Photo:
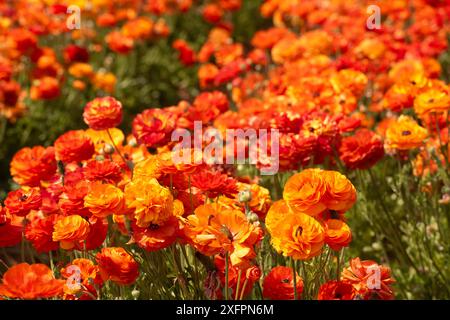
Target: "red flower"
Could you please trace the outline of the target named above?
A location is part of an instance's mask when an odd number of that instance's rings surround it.
[[[52,236],[54,225],[58,219],[58,215],[53,214],[46,217],[36,217],[30,221],[27,225],[25,231],[25,235],[27,240],[31,242],[36,251],[40,253],[59,249],[59,243],[52,240]]]
[[[89,127],[95,130],[104,130],[116,127],[121,123],[123,115],[122,108],[122,104],[118,101],[112,97],[104,97],[100,98],[97,98],[91,101],[85,106],[83,115],[84,121]]]
[[[196,56],[195,52],[189,45],[186,41],[180,39],[176,39],[178,40],[175,40],[172,46],[174,49],[178,51],[180,60],[185,66],[189,66],[194,64],[196,61]]]
[[[354,287],[350,283],[342,281],[331,280],[325,283],[320,287],[317,299],[320,300],[354,300],[356,293]]]
[[[98,161],[93,159],[88,161],[86,165],[83,169],[83,173],[85,178],[91,181],[101,181],[105,183],[112,183],[110,184],[118,183],[122,178],[122,174],[120,166],[116,163],[108,159],[104,159],[103,161]]]
[[[63,53],[64,59],[68,64],[75,62],[87,62],[89,59],[89,55],[88,51],[84,48],[76,45],[70,44],[65,48]]]
[[[366,169],[371,167],[379,161],[384,155],[384,150],[383,143],[380,137],[368,129],[359,129],[354,136],[345,137],[342,141],[340,149],[339,148],[340,157],[347,167],[353,169]]]
[[[32,210],[39,210],[42,202],[41,194],[39,188],[30,188],[26,187],[10,192],[4,202],[4,204],[9,213],[10,214],[24,217]]]
[[[56,159],[61,161],[65,163],[76,162],[80,162],[91,158],[95,151],[94,145],[92,141],[86,133],[82,130],[74,130],[66,132],[62,135],[56,140],[54,144],[56,156]]]
[[[223,174],[217,171],[203,170],[192,176],[191,179],[192,186],[196,187],[202,191],[210,198],[215,198],[219,195],[222,194],[231,198],[234,198],[238,191],[238,188],[235,179],[229,177],[225,174]]]
[[[175,128],[176,122],[176,116],[162,109],[147,109],[135,117],[132,124],[133,134],[139,142],[144,144],[148,147],[154,147],[163,145],[169,141],[170,135]]]
[[[278,266],[273,268],[265,278],[263,284],[263,297],[273,300],[294,300],[294,289],[292,268],[282,266]],[[299,298],[303,290],[303,282],[301,278],[296,274],[296,287],[297,295]]]
[[[22,241],[22,222],[23,218],[15,216],[13,216],[6,212],[6,210],[0,206],[0,247],[5,247],[14,246],[18,244]]]

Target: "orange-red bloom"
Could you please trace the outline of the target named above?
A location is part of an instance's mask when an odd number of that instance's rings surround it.
[[[426,129],[418,125],[412,118],[408,116],[403,115],[398,118],[396,122],[391,124],[386,131],[386,145],[388,149],[405,150],[409,150],[423,145],[425,138],[429,135]]]
[[[341,159],[349,169],[366,169],[371,167],[377,163],[384,155],[384,148],[383,143],[380,137],[368,129],[359,129],[354,136],[345,137],[342,141],[339,151]]]
[[[130,254],[121,247],[109,247],[107,248],[103,248],[96,256],[96,260],[100,269],[100,273],[104,281],[110,280],[121,285],[128,285],[134,283],[139,275],[139,265]]]
[[[278,266],[274,267],[264,279],[263,286],[263,297],[267,299],[276,300],[294,300],[294,288],[293,275],[292,268],[282,266]],[[303,281],[301,277],[296,273],[296,285],[297,297],[300,297],[303,291]]]
[[[333,250],[339,250],[343,247],[347,247],[352,239],[352,234],[350,229],[348,225],[344,222],[340,220],[334,219],[330,219],[325,221],[324,225],[325,227],[325,243],[329,245]]]
[[[94,145],[92,141],[88,135],[82,130],[74,130],[66,132],[62,135],[56,140],[54,144],[56,156],[56,159],[61,161],[65,163],[76,162],[80,162],[91,158],[95,151]]]
[[[9,298],[31,299],[48,298],[58,296],[62,293],[64,281],[62,280],[55,279],[51,270],[45,264],[34,264],[30,265],[26,263],[21,263],[12,267],[3,275],[2,284],[0,284],[0,296],[5,296]]]
[[[100,97],[102,98],[97,98],[91,101],[85,106],[83,115],[84,121],[89,127],[95,130],[104,130],[112,128],[117,126],[121,123],[123,115],[122,110],[122,104],[118,101],[112,97]]]
[[[354,300],[356,296],[355,288],[349,282],[332,280],[325,283],[320,287],[317,299],[320,300]]]
[[[10,214],[20,216],[25,216],[32,210],[38,210],[42,203],[42,197],[39,188],[22,187],[23,188],[10,192],[4,202],[5,207]]]
[[[53,147],[45,148],[41,146],[36,146],[32,148],[27,147],[20,150],[15,154],[10,164],[10,172],[15,182],[23,186],[38,186],[41,180],[48,180],[56,173],[56,163],[54,149]]]
[[[104,184],[100,182],[95,182],[90,185],[90,189],[88,193],[84,198],[84,204],[87,209],[95,216],[99,218],[103,218],[113,214],[121,214],[125,213],[125,201],[123,191],[111,184]]]
[[[376,299],[389,300],[394,298],[394,294],[391,285],[395,282],[391,277],[391,273],[390,268],[380,265],[373,261],[368,260],[362,261],[358,258],[355,258],[350,261],[350,265],[342,271],[341,280],[347,281],[353,285],[358,295],[359,295],[364,299]]]

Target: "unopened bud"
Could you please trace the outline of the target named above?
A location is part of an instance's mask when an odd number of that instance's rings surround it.
[[[248,220],[250,223],[254,223],[259,221],[259,217],[256,213],[252,212],[248,215]]]
[[[251,201],[251,194],[250,190],[247,189],[239,192],[238,197],[239,202],[247,202]]]
[[[106,143],[104,147],[103,148],[104,153],[107,154],[111,154],[115,152],[113,151],[115,151],[113,146],[107,143]]]
[[[140,293],[140,291],[136,289],[134,289],[134,291],[133,289],[131,293],[133,297],[133,298],[137,299],[139,297]]]

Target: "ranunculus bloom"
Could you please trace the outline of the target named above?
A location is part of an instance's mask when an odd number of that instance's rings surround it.
[[[95,151],[94,145],[92,141],[88,135],[82,130],[74,130],[66,132],[62,135],[56,140],[54,144],[56,156],[56,159],[61,161],[65,163],[76,162],[80,162],[91,158]]]
[[[91,260],[82,258],[78,259],[75,259],[64,268],[61,269],[61,276],[67,279],[64,288],[64,300],[93,300],[97,295],[97,291],[94,285],[102,286],[103,282],[101,278],[98,266],[94,264]]]
[[[79,240],[76,244],[76,249],[80,251],[87,250],[93,250],[98,248],[102,245],[106,238],[108,231],[108,220],[105,218],[98,218],[94,216],[89,218],[89,232],[84,240]]]
[[[329,219],[325,221],[325,243],[329,245],[333,250],[339,250],[343,247],[347,247],[352,239],[352,234],[350,229],[348,225],[344,222],[340,220],[336,219]]]
[[[326,185],[326,194],[322,200],[326,207],[331,210],[339,211],[344,212],[348,210],[353,206],[356,201],[356,190],[352,183],[343,175],[336,171],[323,171],[322,175]]]
[[[358,295],[359,295],[364,299],[375,299],[390,300],[394,298],[394,294],[391,285],[396,281],[391,278],[391,273],[390,268],[380,265],[373,261],[368,260],[362,261],[358,258],[355,258],[350,261],[350,265],[342,271],[341,279],[350,283],[353,285]]]
[[[201,190],[209,198],[216,198],[220,194],[233,198],[235,194],[236,195],[238,191],[235,179],[231,178],[226,174],[222,174],[221,172],[208,170],[203,170],[191,176],[191,182],[193,186]]]
[[[147,251],[156,251],[165,248],[169,246],[176,240],[178,233],[179,227],[179,223],[176,217],[171,217],[161,226],[153,224],[146,228],[142,228],[138,227],[135,223],[132,224],[133,234],[133,239],[139,247],[143,248]]]
[[[116,163],[108,159],[106,159],[99,161],[93,159],[88,161],[86,165],[83,169],[83,173],[86,179],[93,181],[101,181],[107,183],[113,183],[111,184],[118,183],[122,178],[122,174],[120,166]]]
[[[356,293],[354,287],[349,282],[332,280],[325,283],[320,287],[317,299],[320,300],[354,300]]]
[[[42,199],[41,194],[39,188],[22,187],[24,188],[9,192],[7,197],[4,202],[5,207],[10,214],[24,217],[32,210],[39,210],[42,203]]]
[[[0,286],[0,296],[5,296],[9,298],[29,299],[48,298],[59,296],[62,292],[65,280],[61,280],[55,279],[51,270],[45,264],[35,264],[21,263],[9,268],[3,276],[2,283]]]
[[[60,95],[60,81],[55,78],[46,76],[46,77],[41,78],[33,81],[33,84],[30,90],[30,95],[31,99],[36,100],[50,100],[55,98]]]
[[[117,126],[121,123],[123,115],[122,108],[122,104],[118,101],[112,97],[101,97],[95,99],[91,101],[85,106],[83,116],[84,121],[91,129],[98,130],[104,130],[112,128]]]
[[[176,125],[176,116],[162,109],[147,109],[135,117],[132,124],[133,135],[136,137],[137,141],[144,144],[148,147],[157,147],[165,144],[170,140],[170,136]]]
[[[340,157],[347,167],[351,169],[366,169],[371,167],[379,161],[384,155],[384,148],[383,143],[380,137],[368,129],[361,129],[356,132],[356,135],[343,138],[339,149]]]
[[[295,259],[307,260],[320,254],[324,244],[325,234],[324,229],[320,223],[311,216],[297,212],[290,212],[288,213],[282,213],[280,219],[276,220],[271,220],[275,223],[270,226],[271,242],[273,246],[277,251],[285,256],[291,257]]]
[[[88,193],[84,198],[84,204],[95,217],[103,218],[113,214],[121,214],[125,213],[125,203],[123,191],[111,184],[104,184],[100,182],[95,182],[90,185],[90,189]]]
[[[418,123],[408,116],[402,115],[397,120],[397,121],[391,124],[386,131],[386,147],[391,150],[393,149],[400,150],[409,150],[423,145],[424,141],[428,134],[427,130],[417,124]]]
[[[417,115],[422,118],[422,116],[427,114],[434,113],[444,112],[450,110],[450,89],[446,91],[437,89],[435,88],[431,88],[420,94],[415,98],[414,103],[414,109]]]
[[[123,35],[121,32],[117,31],[111,31],[105,38],[105,40],[111,50],[120,54],[127,54],[133,49],[134,43],[133,39],[130,37]]]
[[[327,186],[322,175],[322,169],[307,169],[294,175],[287,181],[284,188],[283,197],[290,206],[294,207],[299,211],[311,215],[317,215],[326,209],[326,205],[322,201],[323,196],[327,193]]]
[[[87,62],[89,59],[89,54],[86,48],[71,44],[65,48],[63,53],[64,59],[67,63],[80,62]]]
[[[46,252],[54,250],[57,250],[59,246],[58,242],[52,240],[52,235],[55,223],[58,219],[58,214],[52,214],[43,218],[38,216],[33,219],[26,225],[25,234],[26,239],[31,242],[33,246],[37,252]]]
[[[177,200],[174,201],[173,197],[169,189],[160,185],[157,180],[153,178],[148,180],[144,179],[135,180],[127,184],[125,188],[125,196],[127,208],[132,209],[134,218],[136,219],[136,225],[143,228],[149,227],[151,224],[162,225],[178,210],[181,203]]]
[[[134,283],[139,275],[139,265],[130,254],[121,247],[109,247],[107,248],[103,248],[96,256],[96,260],[100,269],[100,273],[104,281],[110,280],[121,285],[128,285]]]
[[[41,180],[49,180],[55,173],[57,168],[56,164],[54,148],[52,147],[45,148],[41,146],[36,146],[32,148],[23,148],[15,154],[10,164],[10,172],[15,182],[23,186],[25,185],[34,187],[39,185]]]
[[[23,218],[18,216],[10,215],[5,209],[0,206],[0,247],[7,247],[14,246],[18,244],[22,241],[22,237],[23,223],[22,225]]]
[[[255,183],[249,184],[242,183],[238,183],[238,188],[240,192],[250,192],[250,199],[248,203],[250,210],[258,215],[260,219],[264,219],[272,203],[269,190]],[[244,203],[240,202],[238,203],[242,206],[244,206]],[[239,194],[237,197],[239,198]]]
[[[274,267],[264,279],[263,286],[263,297],[267,299],[276,300],[294,300],[294,285],[292,268],[287,267],[283,266],[278,266]],[[303,291],[303,281],[301,277],[296,273],[296,285],[297,297],[300,297]]]
[[[56,222],[54,226],[54,230],[52,236],[53,241],[58,241],[62,249],[69,250],[74,248],[76,242],[81,240],[85,240],[89,232],[89,223],[85,219],[78,215],[69,215],[71,216],[62,217]]]
[[[224,250],[230,252],[230,258],[231,262],[234,266],[238,266],[255,257],[254,245],[261,240],[262,232],[261,228],[250,223],[242,211],[225,208],[218,204],[205,204],[196,208],[193,215],[188,216],[184,227],[184,231],[186,235],[197,250],[206,255],[214,255]]]

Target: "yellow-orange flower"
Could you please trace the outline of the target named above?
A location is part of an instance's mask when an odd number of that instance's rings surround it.
[[[428,134],[426,129],[417,124],[418,123],[408,116],[403,115],[398,118],[396,122],[391,124],[386,131],[386,145],[388,149],[409,150],[421,146]]]
[[[90,190],[84,199],[84,205],[95,217],[103,218],[113,214],[121,214],[125,213],[125,203],[123,191],[111,184],[104,184],[100,182],[91,183]]]
[[[324,229],[318,221],[309,215],[296,212],[290,212],[286,214],[282,212],[282,218],[278,220],[278,223],[270,228],[271,236],[271,242],[273,246],[277,251],[285,256],[291,257],[295,259],[307,260],[321,253],[322,248],[324,244],[325,234]]]
[[[422,93],[417,96],[414,101],[414,109],[416,113],[419,117],[431,113],[435,113],[444,112],[450,110],[450,93],[447,91],[431,88]]]
[[[244,213],[238,210],[226,209],[217,204],[207,204],[198,207],[193,214],[187,217],[184,230],[187,236],[197,250],[206,255],[213,255],[225,251],[230,252],[230,259],[233,266],[238,266],[246,261],[255,257],[255,252],[253,246],[261,239],[261,229],[248,221]]]
[[[136,221],[136,225],[142,228],[148,227],[152,224],[161,225],[171,217],[174,215],[174,199],[169,189],[160,185],[156,179],[152,178],[153,179],[135,179],[125,186],[125,194],[126,204],[128,208],[134,210],[133,214]]]
[[[292,176],[287,182],[284,188],[283,197],[287,202],[289,206],[296,208],[299,211],[313,216],[318,214],[325,210],[326,206],[322,201],[323,196],[327,193],[327,185],[325,180],[323,179],[322,170],[314,168],[315,169],[307,169]]]
[[[78,241],[86,239],[88,235],[90,228],[89,223],[85,219],[78,215],[69,215],[71,216],[62,217],[56,222],[52,236],[53,241],[60,241],[60,247],[66,250],[72,249]]]

